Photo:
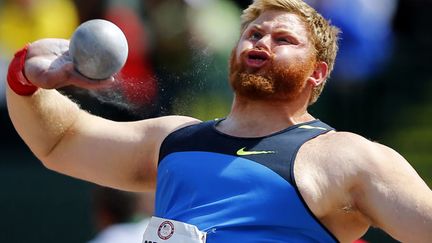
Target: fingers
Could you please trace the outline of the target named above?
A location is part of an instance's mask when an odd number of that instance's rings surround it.
[[[27,55],[27,58],[30,58],[39,56],[54,55],[65,52],[69,49],[69,40],[65,39],[60,39],[49,38],[45,39],[41,39],[34,42],[30,44]]]
[[[61,64],[57,64],[53,65],[54,61],[43,59],[35,59],[28,60],[26,64],[26,75],[32,84],[45,89],[55,89],[60,88],[71,85],[86,89],[105,89],[111,87],[114,82],[114,78],[113,77],[103,80],[95,80],[89,79],[82,75],[74,69],[74,65],[70,62],[64,62]]]
[[[112,87],[115,81],[113,77],[103,80],[95,80],[84,78],[83,77],[83,76],[76,72],[76,76],[74,75],[70,80],[70,84],[74,86],[87,89],[96,90],[106,89]]]
[[[110,87],[114,84],[114,79],[113,77],[103,80],[96,80],[90,79],[82,75],[77,71],[75,69],[68,51],[69,40],[60,39],[43,39],[32,43],[30,46],[25,67],[25,72],[28,79],[36,86],[47,89],[53,89],[60,88],[71,85],[86,89],[105,89]]]
[[[72,63],[64,66],[65,70],[65,73],[67,73],[66,82],[70,85],[76,86],[82,88],[95,90],[96,89],[105,89],[111,87],[114,83],[114,77],[111,77],[107,79],[102,80],[98,80],[90,79],[77,72]]]

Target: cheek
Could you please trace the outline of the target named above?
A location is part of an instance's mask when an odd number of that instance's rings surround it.
[[[286,63],[290,60],[292,61],[296,60],[294,59],[296,55],[291,51],[286,48],[275,48],[274,51],[274,57],[275,61],[279,62],[280,63]]]
[[[253,47],[252,43],[248,41],[240,41],[237,46],[236,51],[236,58],[238,61],[240,57],[243,52],[247,50],[252,49]]]
[[[295,50],[289,50],[285,48],[277,50],[275,50],[274,55],[274,61],[280,65],[284,66],[286,65],[299,64],[306,63],[307,61],[307,56],[305,53],[301,52],[301,53],[294,49]]]

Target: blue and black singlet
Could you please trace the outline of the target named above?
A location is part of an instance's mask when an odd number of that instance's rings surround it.
[[[295,125],[268,136],[256,138],[243,138],[230,136],[216,130],[217,121],[207,121],[180,129],[170,134],[163,142],[160,151],[157,181],[155,216],[180,221],[197,226],[202,231],[207,232],[207,243],[237,242],[242,243],[301,243],[318,242],[333,243],[338,241],[318,220],[310,210],[298,191],[293,175],[294,160],[299,149],[305,142],[333,129],[319,120]]]

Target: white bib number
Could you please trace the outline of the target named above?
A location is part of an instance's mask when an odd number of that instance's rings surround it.
[[[143,239],[142,243],[206,243],[206,233],[199,230],[196,226],[184,223],[177,221],[155,217],[153,216],[150,221],[144,233]]]

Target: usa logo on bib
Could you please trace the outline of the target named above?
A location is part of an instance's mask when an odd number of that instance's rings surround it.
[[[142,243],[158,243],[162,242],[165,243],[206,243],[206,232],[201,232],[196,226],[181,222],[173,220],[155,217],[152,217],[144,233]]]
[[[168,240],[174,233],[174,224],[169,221],[165,221],[159,226],[158,231],[158,236],[163,240]]]

